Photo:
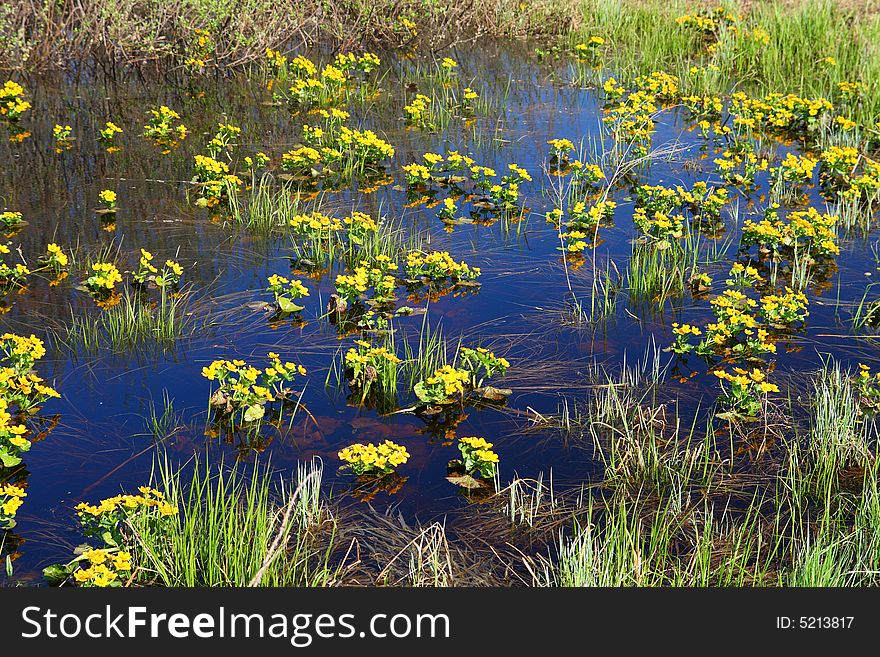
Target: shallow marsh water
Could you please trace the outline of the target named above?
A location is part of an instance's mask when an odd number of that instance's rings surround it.
[[[589,447],[565,442],[555,431],[534,429],[535,419],[557,413],[563,398],[575,404],[596,381],[595,362],[615,370],[648,359],[673,342],[671,322],[704,322],[712,317],[707,297],[673,298],[661,306],[632,300],[624,288],[612,317],[593,329],[564,323],[569,277],[576,298],[590,296],[594,256],[601,270],[610,261],[624,273],[637,232],[631,219],[634,203],[627,187],[614,190],[614,225],[599,227],[600,242],[579,269],[562,263],[557,230],[543,218],[553,205],[546,165],[549,139],[568,138],[577,145],[602,139],[603,98],[596,90],[573,84],[570,62],[539,63],[526,45],[499,43],[448,54],[459,62],[458,76],[490,103],[490,110],[432,133],[404,126],[403,107],[414,95],[405,89],[412,61],[384,59],[376,98],[352,106],[350,124],[373,129],[397,149],[381,183],[366,191],[353,187],[323,193],[320,210],[345,217],[353,208],[394,222],[412,234],[429,234],[430,245],[482,269],[481,288],[409,305],[427,307],[426,315],[395,320],[397,340],[417,341],[423,321],[440,328],[450,344],[483,345],[511,361],[509,373],[492,384],[513,391],[504,405],[463,408],[450,422],[430,424],[411,413],[384,414],[349,403],[345,381],[338,388],[328,371],[356,336],[340,336],[323,315],[337,270],[310,280],[303,325],[273,324],[251,302],[267,300],[266,277],[290,272],[291,237],[257,234],[211,219],[211,213],[186,202],[193,160],[222,120],[241,126],[240,154],[264,151],[275,160],[299,143],[303,119],[272,103],[265,72],[193,79],[185,84],[150,76],[28,79],[34,108],[26,126],[34,135],[20,144],[1,145],[6,165],[0,173],[0,197],[7,208],[21,211],[29,224],[7,240],[31,264],[50,242],[93,252],[105,245],[119,250],[120,269],[136,267],[139,248],[178,261],[185,267],[184,283],[194,291],[190,309],[200,328],[169,350],[137,349],[125,353],[70,347],[63,339],[72,314],[94,317],[102,312],[78,286],[78,274],[51,287],[47,278],[32,277],[26,289],[7,295],[0,330],[40,336],[50,350],[38,369],[62,395],[43,407],[41,416],[58,418],[57,426],[26,455],[27,496],[6,549],[15,553],[15,578],[34,580],[44,565],[65,560],[80,541],[72,506],[83,500],[94,501],[148,482],[157,452],[144,417],[171,398],[178,427],[163,444],[171,458],[182,463],[199,453],[219,458],[268,461],[286,478],[298,462],[320,457],[335,498],[347,502],[353,476],[338,469],[337,451],[351,443],[391,439],[406,446],[412,457],[398,472],[406,480],[394,495],[378,494],[369,502],[381,509],[393,504],[405,517],[427,520],[474,501],[446,479],[448,461],[457,457],[454,436],[484,436],[500,455],[500,480],[551,474],[559,487],[574,487],[601,477],[601,464]],[[811,312],[804,328],[780,343],[774,361],[777,375],[807,388],[804,373],[819,366],[821,354],[833,354],[847,364],[880,364],[875,341],[855,337],[848,320],[877,273],[871,230],[839,235],[841,252],[827,281],[806,287]],[[271,350],[308,368],[302,409],[256,451],[204,433],[210,385],[200,369],[218,357],[260,361]],[[400,166],[446,150],[456,150],[502,172],[513,162],[529,170],[534,180],[520,187],[526,216],[512,225],[503,220],[445,228],[434,204],[412,204]],[[680,107],[661,111],[652,146],[674,146],[674,153],[638,173],[640,184],[689,185],[698,180],[722,184],[711,162],[723,145],[701,138]],[[726,228],[714,241],[725,254],[706,268],[720,282],[737,258],[740,224],[764,209],[770,184],[761,173],[748,196],[738,191],[723,212]],[[669,375],[660,396],[686,417],[704,414],[717,395],[716,380],[697,367],[695,378],[681,362],[673,366],[687,381]],[[175,108],[191,131],[179,148],[166,155],[140,135],[148,109],[163,104]],[[95,139],[97,129],[111,119],[123,128],[120,151],[108,155]],[[93,212],[101,189],[116,190],[119,207],[112,227]],[[70,151],[54,153],[53,123],[70,124],[76,138]],[[807,189],[812,205],[824,209],[825,201],[813,187]],[[795,146],[770,143],[781,155]],[[663,366],[679,359],[661,352]]]

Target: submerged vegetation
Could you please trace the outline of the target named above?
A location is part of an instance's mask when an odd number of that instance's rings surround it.
[[[880,11],[827,1],[701,4],[644,0],[499,3],[291,4],[250,0],[242,5],[182,0],[169,9],[143,0],[124,0],[109,12],[96,0],[59,3],[10,2],[0,9],[0,65],[10,73],[0,90],[0,125],[9,168],[0,183],[0,547],[7,577],[42,577],[53,586],[152,586],[526,585],[535,586],[872,586],[880,583],[880,510],[877,412],[880,408],[876,223],[880,184]],[[47,479],[60,459],[86,464],[65,469],[74,503],[29,483],[32,471]],[[48,546],[41,526],[51,514],[63,539]],[[76,80],[54,78],[67,61],[78,63]]]

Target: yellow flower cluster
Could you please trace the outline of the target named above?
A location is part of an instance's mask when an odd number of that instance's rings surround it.
[[[27,494],[24,488],[11,484],[0,484],[0,529],[8,528],[12,519],[16,516],[18,510],[23,503],[23,499]]]
[[[206,67],[211,55],[215,50],[215,46],[213,38],[209,31],[201,28],[194,29],[195,40],[187,45],[186,48],[188,55],[184,60],[184,65],[189,68],[191,72],[200,72]]]
[[[5,211],[0,214],[0,225],[8,229],[15,228],[21,224],[23,220],[23,215],[21,212],[13,211]]]
[[[693,28],[699,31],[709,33],[713,32],[718,28],[718,23],[713,17],[699,14],[693,15],[688,14],[676,17],[676,23],[681,26],[686,27]]]
[[[740,291],[733,289],[727,289],[720,295],[709,301],[718,320],[714,323],[708,323],[706,327],[706,336],[697,348],[697,352],[702,355],[724,354],[729,351],[739,356],[751,354],[775,353],[777,347],[771,340],[768,331],[764,328],[759,327],[758,321],[752,313],[759,303]]]
[[[616,205],[615,201],[598,201],[587,208],[585,201],[577,201],[569,208],[569,218],[566,231],[561,234],[565,244],[563,250],[568,253],[579,253],[591,246],[591,242],[586,241],[587,236],[591,238],[595,235],[595,228],[603,221],[612,221]],[[547,214],[548,223],[558,224],[562,217],[562,209],[556,209]]]
[[[647,75],[638,77],[634,80],[633,85],[638,91],[642,93],[653,102],[658,100],[667,101],[672,101],[676,99],[679,87],[679,81],[676,76],[660,71],[655,71]]]
[[[414,163],[403,166],[402,169],[405,173],[407,182],[410,185],[420,185],[430,183],[432,178],[430,170],[424,165],[416,163]]]
[[[234,174],[230,173],[229,166],[224,162],[205,155],[198,154],[194,156],[195,162],[194,168],[196,173],[195,180],[202,185],[202,196],[196,201],[197,205],[204,207],[214,207],[230,194],[235,192],[242,183],[241,179]],[[233,126],[225,126],[221,124],[221,130],[232,128],[239,130]],[[220,151],[215,149],[214,154]],[[214,139],[219,140],[219,136]]]
[[[320,153],[316,149],[306,146],[286,152],[282,156],[282,168],[286,170],[299,170],[313,166],[321,161]]]
[[[492,450],[493,444],[480,437],[463,437],[459,439],[461,444],[466,446],[473,450],[473,455],[480,460],[490,463],[499,463],[499,456]]]
[[[356,475],[369,474],[386,474],[391,472],[397,467],[406,463],[411,456],[406,448],[391,441],[387,440],[377,445],[355,443],[339,451],[338,458],[350,466]]]
[[[360,295],[364,294],[372,287],[374,291],[373,301],[380,304],[393,302],[397,280],[391,272],[398,270],[398,265],[387,256],[379,254],[372,262],[363,261],[354,267],[351,275],[341,274],[337,276],[335,283],[338,294],[345,299],[354,300]]]
[[[237,373],[241,371],[246,379],[256,381],[260,371],[252,367],[248,367],[245,361],[239,359],[231,360],[215,360],[208,366],[202,368],[202,376],[210,380],[222,379],[224,375],[231,373]]]
[[[840,126],[843,131],[850,131],[856,128],[859,125],[854,121],[841,115],[835,116],[835,123]]]
[[[603,82],[603,90],[608,98],[616,98],[621,96],[627,91],[614,77],[610,77]]]
[[[211,381],[219,381],[220,387],[211,395],[210,404],[224,416],[231,416],[243,410],[243,422],[252,422],[264,417],[264,404],[286,399],[289,394],[283,383],[291,381],[298,375],[307,375],[306,367],[290,362],[282,363],[277,353],[269,352],[269,365],[264,370],[248,365],[244,360],[216,360],[202,369],[202,376]]]
[[[23,453],[30,450],[31,442],[28,438],[28,429],[24,423],[24,417],[50,398],[61,397],[56,390],[47,385],[34,369],[34,363],[47,353],[42,340],[34,335],[28,337],[10,333],[0,334],[0,351],[2,358],[0,369],[0,469],[14,467],[21,463]],[[19,502],[1,499],[4,495],[20,498],[24,495],[14,495],[15,488],[7,488],[3,494],[4,486],[0,483],[0,504],[8,504],[5,511],[18,506]],[[0,529],[4,523],[3,513],[0,513]],[[7,513],[8,519],[15,513]]]
[[[163,154],[169,153],[172,149],[177,147],[179,141],[185,139],[188,133],[187,127],[183,123],[173,124],[181,118],[177,112],[164,105],[150,110],[148,122],[144,127],[143,135],[155,143],[163,149]]]
[[[46,351],[43,341],[32,334],[30,337],[27,337],[11,333],[7,333],[0,336],[0,344],[5,355],[17,362],[23,362],[22,369],[25,370],[35,361],[40,359],[45,355]]]
[[[752,287],[764,282],[765,279],[761,276],[756,268],[750,265],[744,265],[737,261],[731,268],[730,273],[731,279],[726,280],[729,286]]]
[[[198,154],[194,156],[196,169],[203,177],[202,182],[230,173],[228,165],[224,162],[216,160],[208,156]]]
[[[268,279],[268,281],[270,288],[280,288],[286,285],[289,285],[289,292],[299,297],[309,296],[308,288],[299,280],[290,280],[285,277],[276,274],[272,274]]]
[[[313,62],[307,58],[301,55],[299,55],[290,61],[289,69],[294,75],[311,78],[317,74],[317,68]]]
[[[672,323],[673,331],[676,335],[684,336],[693,335],[698,336],[702,334],[702,332],[700,328],[694,325],[686,324]]]
[[[597,183],[605,178],[604,172],[600,166],[593,163],[584,163],[579,160],[576,160],[571,163],[570,168],[574,179],[580,184],[591,185]]]
[[[445,397],[449,398],[464,392],[465,386],[469,381],[469,377],[468,373],[457,369],[450,365],[445,365],[436,370],[432,376],[427,378],[424,382],[429,386],[440,386]]]
[[[658,240],[667,241],[671,238],[681,239],[685,234],[685,221],[683,215],[655,211],[649,215],[647,210],[641,206],[634,209],[633,217],[634,223],[642,230],[644,234]]]
[[[574,150],[574,146],[570,139],[561,139],[557,138],[557,139],[548,140],[547,144],[551,147],[551,154],[559,159],[567,157],[568,153]]]
[[[325,239],[329,238],[331,234],[343,230],[345,225],[338,219],[319,212],[310,212],[312,213],[294,215],[289,221],[289,225],[295,233],[317,239]]]
[[[9,403],[6,396],[1,396],[0,401],[0,464],[4,467],[12,467],[21,462],[20,453],[28,451],[32,443],[26,438],[27,432],[26,426],[14,420],[8,411]],[[6,372],[9,368],[4,368],[0,373]]]
[[[508,164],[508,168],[511,174],[523,181],[532,181],[532,178],[528,171],[522,167],[514,163]]]
[[[375,365],[375,361],[382,360],[392,363],[398,363],[402,362],[398,356],[384,347],[375,347],[365,341],[359,340],[355,343],[365,350],[359,350],[354,348],[350,348],[345,355],[345,364],[350,367],[356,366]]]
[[[112,190],[102,190],[98,196],[101,203],[108,209],[115,209],[116,204],[117,196],[116,192]]]
[[[270,351],[267,355],[271,364],[265,370],[266,376],[271,378],[286,375],[291,376],[298,374],[303,376],[307,375],[307,369],[303,366],[291,362],[281,363],[279,354]]]
[[[497,467],[499,460],[497,453],[492,450],[493,444],[480,437],[461,437],[459,441],[458,447],[462,455],[464,469],[467,473],[477,475],[486,478],[492,478],[497,472]]]
[[[122,494],[101,500],[98,504],[94,505],[83,502],[76,505],[75,509],[81,517],[98,517],[107,514],[113,514],[119,512],[126,514],[142,510],[155,510],[162,517],[172,516],[178,513],[178,509],[167,501],[164,493],[153,488],[141,486],[137,495],[131,494]]]
[[[277,50],[267,47],[265,52],[268,65],[276,72],[281,71],[287,63],[287,58],[284,54]]]
[[[870,367],[859,362],[859,371],[854,383],[859,393],[861,403],[869,407],[874,411],[880,410],[880,370],[872,375]]]
[[[755,27],[744,35],[746,36],[760,45],[764,46],[769,45],[771,38],[770,34],[765,30],[759,27]]]
[[[341,69],[331,64],[327,64],[322,70],[320,74],[322,80],[325,84],[338,85],[342,85],[346,82],[347,77]]]
[[[844,199],[863,199],[871,203],[880,193],[880,162],[860,153],[855,147],[835,147],[823,151],[820,157],[820,161],[823,171],[822,181],[825,186],[836,193]]]
[[[376,221],[369,215],[362,212],[354,211],[350,216],[343,218],[343,222],[347,228],[350,234],[361,237],[367,233],[378,231],[379,227]]]
[[[656,125],[652,116],[657,110],[658,97],[641,89],[631,93],[608,111],[602,122],[610,128],[615,139],[627,143],[634,145],[634,154],[639,155],[645,155]]]
[[[713,159],[713,161],[723,179],[732,184],[747,186],[754,184],[755,176],[757,172],[769,170],[769,160],[765,157],[759,157],[750,141],[735,144],[735,148],[729,148],[722,152],[721,157]]]
[[[407,122],[411,125],[417,126],[426,129],[433,129],[434,125],[433,115],[431,109],[432,103],[432,99],[422,94],[417,94],[409,104],[404,106]]]
[[[7,80],[0,89],[0,118],[9,125],[17,122],[24,113],[31,108],[31,104],[23,99],[25,91],[21,85],[11,80]]]
[[[291,280],[285,277],[275,274],[267,278],[268,286],[267,291],[272,292],[274,296],[276,308],[282,312],[298,312],[304,308],[298,305],[293,302],[294,299],[299,299],[310,295],[308,288],[303,284],[301,280]]]
[[[169,259],[165,261],[165,267],[176,276],[179,277],[183,274],[183,267],[178,263]]]
[[[417,36],[417,28],[415,23],[411,20],[405,17],[401,17],[399,20],[400,25],[409,31],[413,36]]]
[[[123,132],[121,128],[111,121],[107,121],[104,128],[99,130],[99,138],[102,143],[109,148],[112,146],[115,136]]]
[[[680,98],[692,115],[702,117],[717,117],[721,115],[723,108],[722,98],[716,96],[705,96],[691,95]]]
[[[53,135],[56,141],[55,150],[56,153],[60,153],[71,148],[73,144],[72,129],[70,125],[63,125],[56,124],[53,128]]]
[[[407,275],[411,278],[427,277],[436,283],[446,278],[456,281],[480,277],[481,271],[479,267],[471,267],[463,261],[457,263],[447,251],[436,251],[430,252],[412,251],[407,255],[406,264]]]
[[[81,554],[81,559],[89,562],[89,566],[84,568],[81,564],[73,573],[74,580],[80,587],[97,587],[101,588],[121,585],[121,579],[131,576],[131,556],[129,552],[118,550],[91,549]]]
[[[760,221],[746,220],[743,225],[741,243],[746,247],[756,244],[765,249],[777,252],[783,248],[808,250],[814,256],[828,256],[840,254],[835,229],[838,217],[834,215],[820,213],[813,206],[805,211],[790,212],[784,220],[779,217],[776,205],[766,209],[764,218]]]
[[[803,184],[811,181],[818,161],[808,156],[799,156],[789,152],[782,161],[778,168],[774,168],[774,177],[777,181],[796,184]]]
[[[375,132],[368,130],[360,131],[341,126],[338,139],[340,144],[353,149],[356,155],[368,164],[377,162],[383,159],[389,159],[394,157],[395,150],[390,144],[377,136]]]
[[[98,262],[91,265],[92,275],[85,282],[85,286],[96,296],[105,296],[112,292],[115,288],[116,284],[122,282],[122,276],[114,264],[103,262]]]
[[[366,267],[357,267],[351,275],[341,274],[337,276],[335,283],[336,289],[344,298],[351,299],[360,294],[364,294],[369,288],[369,279]]]
[[[750,387],[756,384],[761,393],[779,392],[778,386],[766,381],[766,375],[759,369],[755,368],[749,371],[737,367],[733,369],[733,374],[722,369],[711,372],[720,379],[728,381],[742,387]]]
[[[0,284],[11,285],[16,285],[23,286],[25,277],[31,273],[29,268],[22,263],[18,263],[12,268],[0,258]],[[0,255],[11,253],[9,247],[4,244],[0,244]]]
[[[860,154],[858,149],[854,147],[842,147],[834,146],[821,153],[821,160],[824,165],[833,170],[843,173],[848,173],[856,168],[860,158]]]
[[[731,98],[730,112],[733,117],[734,127],[749,130],[766,130],[772,132],[785,132],[804,136],[808,128],[817,124],[821,117],[834,109],[831,102],[822,97],[811,99],[791,94],[770,93],[762,99],[750,98],[743,92],[735,92]]]
[[[795,292],[789,287],[785,287],[785,293],[780,295],[774,294],[764,295],[760,300],[762,316],[771,324],[782,325],[788,325],[805,319],[810,314],[807,310],[808,299],[802,291]]]

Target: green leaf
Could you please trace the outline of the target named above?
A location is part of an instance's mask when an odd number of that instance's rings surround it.
[[[5,467],[12,467],[17,465],[21,463],[21,458],[5,450],[0,450],[0,463]]]
[[[43,569],[43,575],[44,577],[50,585],[60,585],[71,573],[71,568],[62,564],[54,564]]]
[[[726,412],[718,413],[715,417],[729,421],[737,421],[745,423],[750,423],[757,422],[760,418],[752,415],[748,415],[731,410]]]
[[[421,401],[426,402],[431,402],[433,399],[433,395],[427,390],[422,382],[418,382],[414,387],[414,391],[416,395]]]
[[[264,416],[265,410],[263,406],[258,404],[254,404],[246,408],[244,415],[244,422],[252,422],[258,420]]]
[[[278,297],[277,302],[279,307],[282,312],[291,313],[300,311],[304,309],[304,306],[300,306],[294,303],[290,298],[286,297]]]

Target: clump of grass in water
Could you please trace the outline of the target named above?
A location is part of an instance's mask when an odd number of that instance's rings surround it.
[[[662,251],[651,245],[635,245],[628,267],[626,279],[630,298],[635,306],[640,305],[654,311],[661,310],[668,300],[682,298],[687,288],[687,273],[690,260],[684,250],[673,247]]]
[[[434,523],[422,529],[418,533],[395,557],[390,560],[377,577],[377,581],[385,585],[398,586],[402,585],[418,587],[445,587],[452,586],[454,578],[452,561],[445,526],[439,523]],[[404,575],[398,579],[392,579],[395,567],[400,560],[405,560]]]
[[[876,299],[868,300],[869,296],[875,296],[874,290],[878,284],[872,283],[867,286],[860,301],[853,306],[851,320],[852,328],[855,333],[860,333],[868,329],[876,329],[880,324],[880,300]]]
[[[841,488],[841,470],[852,467],[868,472],[874,466],[875,456],[872,449],[879,435],[875,420],[861,411],[857,395],[851,380],[853,375],[829,358],[814,380],[811,414],[811,429],[806,442],[793,437],[788,446],[788,461],[784,477],[795,503],[802,507],[811,500],[822,502],[827,508]]]
[[[460,338],[454,349],[450,349],[450,346],[440,326],[432,327],[426,312],[420,329],[418,343],[415,349],[409,341],[403,342],[401,357],[403,361],[398,372],[398,379],[406,384],[408,392],[412,390],[416,383],[432,376],[437,369],[447,364],[456,364],[448,360],[449,354],[457,355],[461,342]]]
[[[181,427],[183,423],[183,414],[174,408],[174,401],[169,395],[167,390],[163,390],[162,407],[158,407],[154,400],[150,400],[144,421],[145,435],[152,437],[157,443],[161,443],[175,434]]]
[[[559,537],[556,564],[548,569],[545,584],[565,587],[604,586],[738,586],[772,583],[774,546],[762,549],[761,518],[753,511],[758,505],[750,506],[745,518],[737,522],[734,513],[726,508],[719,512],[707,501],[684,513],[671,499],[656,506],[638,498],[632,501],[616,497],[607,500],[589,501],[586,525],[575,525],[573,537]]]
[[[179,510],[168,531],[154,533],[148,523],[134,525],[133,558],[160,586],[327,586],[334,583],[339,571],[329,563],[329,554],[336,536],[336,524],[320,500],[322,468],[319,462],[299,466],[296,485],[283,485],[273,491],[271,468],[257,464],[247,473],[240,464],[228,470],[197,462],[192,466],[190,483],[182,484],[183,470],[173,470],[166,460],[159,467],[160,488]]]
[[[352,390],[354,403],[374,405],[381,412],[389,412],[398,407],[398,393],[399,363],[386,363],[376,366],[371,363],[372,371],[364,376],[371,377],[368,381],[357,381]],[[325,387],[331,387],[338,392],[346,389],[346,383],[348,368],[346,361],[347,348],[356,349],[355,347],[340,347],[329,369],[325,382]],[[396,354],[393,325],[388,332],[383,334],[383,341],[372,343],[374,347],[384,348],[391,354]],[[368,385],[368,388],[359,387]]]
[[[461,340],[451,348],[440,327],[432,327],[426,312],[418,334],[418,343],[407,336],[398,342],[394,339],[395,331],[392,325],[382,345],[400,358],[401,362],[394,367],[384,369],[373,385],[377,393],[380,410],[389,411],[411,400],[414,386],[419,382],[433,375],[436,370],[447,364],[456,364],[447,360],[450,354],[457,355]],[[345,376],[344,349],[339,349],[337,358],[331,366],[324,385],[336,387],[337,391],[343,389]],[[400,343],[400,353],[395,349]]]
[[[587,327],[593,329],[606,326],[608,321],[614,317],[617,309],[619,292],[623,289],[621,277],[613,261],[609,260],[606,265],[605,269],[597,271],[592,278],[590,294],[589,298],[578,298],[574,294],[563,312],[562,320],[564,324],[580,327]]]
[[[512,527],[524,526],[533,527],[543,514],[555,512],[557,505],[557,501],[555,497],[551,470],[549,482],[545,484],[543,473],[539,473],[538,477],[532,481],[515,477],[507,487],[498,494],[502,495],[506,492],[509,496],[509,503],[505,506],[504,511],[509,516]]]
[[[386,256],[393,262],[399,262],[405,259],[405,255],[412,251],[425,250],[429,241],[429,234],[408,231],[399,224],[382,216],[380,210],[377,231],[368,231],[359,244],[347,239],[341,246],[341,255],[337,259],[350,268],[354,268],[363,261],[375,262],[378,256]]]
[[[185,291],[175,295],[163,291],[159,302],[154,306],[125,289],[119,303],[95,317],[73,315],[70,324],[63,335],[56,333],[56,338],[72,350],[94,352],[106,347],[117,353],[146,349],[157,349],[163,354],[173,350],[180,340],[193,336],[201,324],[196,318],[191,305],[191,292]]]
[[[270,173],[265,173],[252,184],[248,198],[243,202],[236,194],[230,195],[229,207],[232,225],[260,234],[268,234],[285,231],[290,226],[290,218],[302,212],[302,206],[299,200],[299,189],[290,183],[280,182]]]

